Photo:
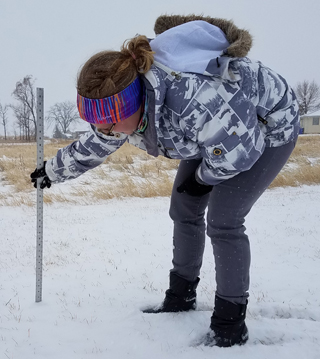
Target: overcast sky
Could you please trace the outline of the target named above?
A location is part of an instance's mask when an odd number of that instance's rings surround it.
[[[76,91],[75,86],[78,69],[90,56],[99,51],[107,49],[118,50],[125,39],[133,37],[137,33],[154,38],[153,26],[156,18],[163,13],[184,15],[192,13],[221,18],[232,19],[238,27],[248,29],[254,37],[254,43],[249,57],[259,60],[285,77],[292,86],[305,79],[314,80],[320,84],[320,0],[155,0],[0,0],[0,100],[2,104],[15,102],[11,95],[17,82],[27,75],[32,75],[36,80],[36,86],[45,88],[45,110],[47,111],[53,104],[67,100],[76,101]],[[0,133],[4,132],[0,125]]]

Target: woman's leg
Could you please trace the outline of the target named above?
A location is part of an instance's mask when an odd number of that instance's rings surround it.
[[[283,146],[279,147],[266,148],[262,156],[254,165],[251,169],[236,176],[214,187],[211,193],[208,206],[207,227],[207,234],[211,238],[215,260],[217,289],[215,294],[223,299],[239,304],[245,304],[248,296],[249,282],[250,252],[249,240],[245,232],[244,220],[254,204],[275,178],[285,164],[294,148],[296,142],[292,142]],[[260,216],[266,216],[262,212]]]
[[[170,211],[170,215],[174,223],[173,240],[173,268],[170,273],[170,279],[169,288],[166,292],[165,298],[161,305],[156,307],[146,308],[142,312],[147,313],[176,312],[195,309],[196,305],[196,290],[199,280],[198,276],[200,272],[205,242],[205,223],[204,216],[209,197],[209,194],[199,197],[194,197],[190,196],[185,193],[177,193],[177,187],[193,172],[194,172],[201,162],[201,160],[185,160],[180,162],[172,193]]]
[[[170,211],[169,213],[174,223],[173,238],[173,268],[170,272],[191,282],[195,281],[199,275],[201,266],[205,243],[205,223],[204,216],[209,198],[209,194],[199,197],[193,197],[185,193],[177,193],[177,187],[188,177],[195,171],[201,162],[201,160],[183,160],[180,163],[174,184],[171,199]]]

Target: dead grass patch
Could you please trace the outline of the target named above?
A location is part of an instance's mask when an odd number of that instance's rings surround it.
[[[105,161],[105,166],[101,166],[93,170],[94,185],[86,179],[81,182],[81,187],[73,190],[67,195],[50,193],[50,190],[44,192],[44,202],[49,204],[58,202],[75,203],[89,203],[98,199],[102,200],[118,197],[143,197],[170,196],[173,182],[171,171],[175,171],[179,165],[179,160],[170,160],[160,156],[156,159],[145,152],[129,144],[125,144]],[[0,205],[25,205],[30,206],[35,204],[30,198],[33,188],[30,183],[30,174],[36,167],[36,143],[17,143],[5,144],[1,143],[0,148],[0,177],[3,182],[13,187],[9,194],[0,194]],[[305,184],[320,184],[320,136],[303,136],[299,137],[296,147],[289,161],[289,165],[285,167],[269,187],[299,186]],[[71,141],[56,141],[45,144],[45,159],[53,157],[59,149],[71,143]],[[116,170],[119,171],[120,177],[113,181],[111,186],[104,183],[110,183]]]
[[[75,203],[77,202],[73,200],[62,194],[53,194],[47,191],[43,193],[43,202],[47,204],[58,203]]]
[[[286,171],[281,171],[273,182],[270,186],[270,188],[279,187],[283,187],[287,186],[296,187],[303,184],[306,185],[320,184],[320,165],[315,165],[311,166],[311,165],[305,164],[294,170]]]
[[[269,188],[290,186],[294,187],[305,184],[305,185],[320,184],[320,136],[305,136],[307,135],[298,137],[297,144],[287,164],[295,166],[292,168],[288,167],[281,171],[270,186]]]
[[[318,136],[309,136],[305,135],[303,136],[299,136],[296,147],[295,148],[293,152],[291,157],[294,158],[299,158],[300,156],[313,157],[320,157],[320,135]]]
[[[168,175],[164,175],[161,177],[155,180],[146,179],[142,181],[134,181],[132,177],[128,175],[123,175],[118,181],[111,186],[104,186],[102,185],[95,188],[86,193],[86,194],[96,200],[103,200],[115,198],[126,197],[135,197],[146,198],[162,196],[170,196],[172,189],[173,181]]]
[[[30,196],[22,195],[24,194],[20,195],[14,194],[15,195],[9,194],[0,194],[0,206],[12,206],[16,207],[19,206],[26,206],[30,207],[34,205],[35,204],[35,200],[32,200]]]

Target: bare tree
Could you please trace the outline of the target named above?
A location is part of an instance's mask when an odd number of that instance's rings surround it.
[[[11,105],[14,115],[16,118],[20,134],[20,139],[22,139],[30,141],[32,136],[35,134],[35,129],[31,127],[30,110],[28,106],[24,103],[21,103],[17,105]]]
[[[59,139],[66,138],[66,137],[61,131],[59,128],[60,127],[56,124],[54,129],[52,137],[55,139]]]
[[[7,130],[8,120],[7,113],[9,109],[9,107],[8,105],[4,105],[4,107],[0,102],[0,119],[2,126],[3,124],[4,131],[4,135],[5,141],[7,138]]]
[[[298,102],[301,115],[316,111],[320,108],[320,88],[318,84],[314,81],[310,82],[306,80],[302,81],[304,82],[299,82],[296,87],[295,90]]]
[[[12,108],[18,121],[19,126],[21,126],[20,129],[22,128],[24,134],[27,140],[31,140],[30,136],[36,134],[36,98],[35,94],[34,81],[31,75],[27,75],[22,81],[17,81],[15,89],[12,94],[17,101],[18,101],[18,105],[11,105]]]
[[[80,119],[77,108],[75,103],[70,101],[64,101],[66,102],[57,103],[50,108],[47,119],[50,123],[54,123],[56,127],[60,129],[63,134],[66,134],[71,124],[78,121]]]

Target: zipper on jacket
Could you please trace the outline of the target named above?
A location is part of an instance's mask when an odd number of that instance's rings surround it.
[[[269,124],[268,123],[268,121],[261,117],[262,116],[257,115],[258,120],[264,124],[265,125]]]

